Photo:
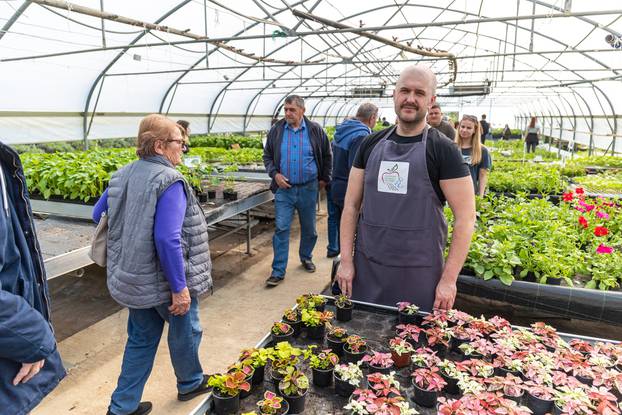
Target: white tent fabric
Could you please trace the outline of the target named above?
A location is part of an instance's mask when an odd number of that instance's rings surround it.
[[[160,0],[156,1],[78,0],[71,3],[54,0],[0,0],[0,138],[7,143],[20,143],[134,136],[138,120],[147,113],[159,112],[192,121],[193,133],[265,131],[287,95],[294,93],[307,97],[307,114],[329,126],[352,114],[360,102],[375,101],[389,120],[394,116],[390,97],[397,75],[405,66],[417,63],[429,65],[438,74],[439,84],[450,83],[437,91],[444,110],[487,115],[495,126],[523,127],[530,116],[537,116],[547,134],[617,152],[622,151],[622,48],[614,48],[604,38],[622,41],[622,5],[620,0],[360,0],[353,2],[326,0],[238,0],[226,3],[214,0]],[[141,22],[162,25],[178,31],[148,29],[82,13],[81,6]],[[457,75],[455,81],[447,58],[428,57],[400,49],[394,44],[449,52],[456,57]],[[294,15],[294,9],[354,28],[341,29]],[[459,96],[465,87],[480,88],[480,95]],[[364,37],[365,33],[375,34],[382,39]]]

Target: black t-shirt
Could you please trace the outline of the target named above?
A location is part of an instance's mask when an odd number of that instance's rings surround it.
[[[429,129],[426,146],[426,159],[428,174],[433,187],[441,202],[444,203],[446,200],[442,192],[440,185],[440,180],[446,180],[470,176],[470,172],[468,166],[464,161],[460,151],[456,144],[444,136],[440,135],[436,129]],[[365,169],[367,162],[372,151],[375,146],[388,131],[384,130],[371,134],[363,139],[355,156],[353,167],[361,169]],[[390,136],[386,138],[397,143],[404,144],[416,143],[422,141],[422,135],[410,137],[399,136],[395,130]]]
[[[488,134],[490,130],[490,126],[488,122],[485,120],[481,120],[480,123],[482,128],[481,135],[484,136]]]

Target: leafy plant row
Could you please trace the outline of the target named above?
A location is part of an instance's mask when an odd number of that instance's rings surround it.
[[[622,209],[620,205],[602,198],[592,199],[583,197],[581,188],[576,193],[567,193],[558,207],[543,199],[529,200],[490,197],[478,200],[478,221],[465,266],[486,281],[495,277],[508,286],[515,280],[532,279],[542,283],[564,280],[565,285],[606,290],[619,288],[622,277]]]
[[[214,147],[226,149],[232,148],[232,146],[237,145],[241,148],[248,148],[263,149],[262,140],[260,136],[248,137],[237,135],[201,135],[191,137],[189,145],[191,147]]]

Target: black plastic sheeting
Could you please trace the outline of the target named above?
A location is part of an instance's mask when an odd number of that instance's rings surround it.
[[[463,294],[505,302],[510,304],[553,313],[566,318],[574,318],[598,322],[612,323],[618,325],[622,324],[622,292],[567,287],[520,281],[513,281],[511,286],[507,286],[495,279],[486,281],[476,277],[465,275],[460,275],[457,284],[458,291]]]

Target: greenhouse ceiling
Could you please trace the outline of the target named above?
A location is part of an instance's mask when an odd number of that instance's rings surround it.
[[[98,0],[69,2],[53,0],[0,0],[0,136],[9,143],[127,136],[134,135],[138,119],[147,113],[160,112],[192,121],[194,132],[266,130],[288,94],[296,93],[306,98],[306,113],[328,125],[352,113],[362,101],[375,101],[387,117],[393,117],[391,97],[394,81],[405,66],[418,63],[430,66],[439,76],[438,100],[445,108],[459,112],[480,111],[489,114],[494,123],[509,122],[518,127],[532,114],[541,118],[545,130],[576,141],[591,142],[604,149],[622,150],[622,2],[618,0],[454,0],[336,1],[332,0],[140,1]]]

